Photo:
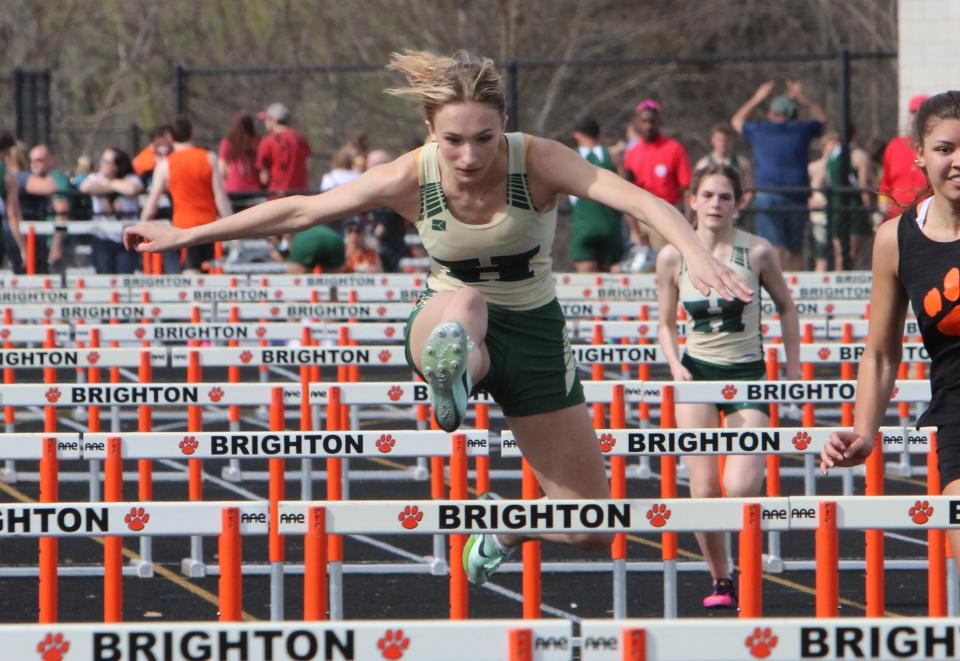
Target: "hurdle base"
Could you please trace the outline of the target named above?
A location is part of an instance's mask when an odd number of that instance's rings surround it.
[[[909,464],[904,464],[898,461],[899,462],[885,462],[885,474],[901,477],[911,477],[914,472]]]
[[[129,565],[135,569],[135,575],[139,578],[153,578],[155,574],[153,564],[150,562],[146,562],[140,559],[130,560]]]
[[[0,482],[11,484],[18,482],[18,474],[16,470],[13,466],[2,466],[0,469]]]
[[[226,481],[236,483],[242,482],[243,476],[243,472],[234,466],[228,465],[222,468],[221,473],[221,478]]]
[[[71,414],[71,418],[77,421],[86,422],[88,419],[88,415],[87,408],[82,406],[78,406],[73,409]]]
[[[430,570],[430,574],[436,576],[443,576],[448,574],[449,570],[449,566],[447,562],[444,558],[439,558],[431,556],[427,558],[427,564]]]
[[[202,561],[199,561],[192,558],[185,558],[181,560],[181,574],[190,578],[202,578],[207,575],[206,566]]]
[[[783,573],[785,569],[784,561],[781,557],[767,554],[763,554],[762,559],[762,564],[764,571],[772,573]]]

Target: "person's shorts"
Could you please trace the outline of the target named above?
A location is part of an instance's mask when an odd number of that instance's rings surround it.
[[[546,305],[531,310],[515,311],[488,303],[488,328],[484,342],[490,357],[490,369],[486,376],[474,385],[474,392],[487,391],[501,407],[505,416],[524,416],[550,412],[586,402],[568,339],[565,319],[559,304],[555,299]],[[405,332],[405,351],[408,364],[416,371],[409,344],[409,332],[417,315],[425,304],[436,292],[429,289],[422,293],[408,319]]]
[[[214,243],[198,245],[179,250],[165,251],[163,255],[163,268],[165,274],[178,274],[185,270],[202,270],[203,264],[214,260]]]
[[[833,219],[831,231],[832,238],[837,239],[841,239],[851,236],[868,236],[872,234],[873,230],[872,223],[868,213],[864,208],[854,208],[844,211],[838,209],[833,212]]]
[[[786,248],[791,254],[803,254],[804,234],[808,218],[806,194],[791,194],[767,192],[758,192],[754,198],[753,207],[755,211],[755,233],[768,240],[773,246]]]
[[[345,245],[342,237],[333,230],[323,225],[318,225],[293,235],[290,247],[289,261],[303,266],[309,269],[319,266],[325,269],[337,268],[343,265],[345,261]]]
[[[766,366],[762,360],[739,364],[729,365],[722,365],[697,359],[685,353],[681,360],[682,365],[689,371],[695,381],[754,381],[766,379]],[[741,402],[727,404],[715,403],[719,410],[727,415],[739,410],[750,409],[758,410],[769,416],[770,412],[768,403]]]
[[[624,244],[620,224],[608,228],[604,231],[597,231],[591,228],[582,227],[582,223],[573,222],[571,226],[569,249],[571,258],[578,262],[585,261],[608,265],[616,264],[624,257]]]
[[[821,209],[810,210],[810,217],[811,235],[813,243],[813,253],[815,258],[820,259],[827,259],[832,253],[833,249],[831,241],[831,230],[826,212]]]
[[[941,485],[945,487],[955,480],[960,479],[960,424],[950,424],[948,425],[939,425],[937,433],[937,454]]]

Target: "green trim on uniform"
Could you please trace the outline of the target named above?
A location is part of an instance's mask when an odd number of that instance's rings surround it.
[[[567,333],[566,323],[560,304],[555,300],[532,310],[516,311],[488,303],[488,328],[484,342],[490,357],[489,373],[475,385],[473,391],[487,391],[501,407],[505,416],[524,416],[550,412],[585,403],[584,392],[578,376]],[[412,357],[409,334],[416,316],[436,292],[428,288],[422,293],[408,319],[404,335],[406,358],[409,366],[419,374]]]
[[[766,366],[763,360],[731,365],[723,365],[699,360],[685,353],[681,360],[682,365],[691,373],[694,381],[753,381],[766,379]],[[765,403],[742,402],[729,404],[715,403],[719,410],[727,415],[739,410],[748,409],[758,410],[769,416],[770,412],[769,404]]]

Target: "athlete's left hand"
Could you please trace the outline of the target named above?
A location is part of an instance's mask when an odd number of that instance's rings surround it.
[[[746,302],[752,301],[754,293],[739,276],[728,267],[720,262],[705,249],[701,248],[693,257],[687,258],[688,275],[695,288],[706,296],[710,295],[710,290],[716,290],[719,296],[730,302],[736,298]]]

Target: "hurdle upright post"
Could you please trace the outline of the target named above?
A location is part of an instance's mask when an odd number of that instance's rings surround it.
[[[741,618],[756,618],[762,616],[762,552],[761,509],[759,503],[748,503],[743,505],[743,521],[740,536],[740,558],[739,601]]]
[[[328,535],[328,542],[329,612],[330,620],[341,620],[343,616],[343,576],[342,572],[343,552],[343,541],[341,535]],[[327,470],[327,501],[338,501],[342,499],[342,476],[340,460],[336,458],[328,458],[326,462]],[[339,387],[334,386],[329,389],[329,396],[327,404],[327,431],[342,431],[342,418],[341,391]]]
[[[271,621],[282,621],[284,617],[284,576],[283,565],[285,558],[284,538],[279,534],[279,502],[285,498],[285,459],[272,457],[269,461],[269,551],[270,573],[270,613]],[[285,413],[283,388],[278,386],[271,389],[270,415],[270,430],[274,432],[283,432],[285,428]]]
[[[637,341],[641,345],[649,345],[651,341],[645,336],[649,331],[649,306],[645,304],[640,306],[638,318],[639,323],[638,330],[642,337]],[[639,429],[647,429],[650,425],[650,403],[642,400],[637,405]],[[638,477],[645,479],[650,477],[652,472],[650,456],[645,454],[638,458],[637,473]],[[650,364],[642,363],[637,366],[637,377],[640,381],[645,382],[650,380]]]
[[[478,455],[475,458],[475,487],[477,494],[482,494],[490,491],[490,475],[489,477],[490,464],[489,455]],[[475,406],[475,425],[477,429],[485,430],[489,430],[489,405],[485,403],[479,402]]]
[[[58,538],[51,536],[44,536],[39,538],[39,624],[54,623],[58,621]],[[57,440],[54,436],[43,439],[42,454],[40,465],[40,503],[53,503],[58,501],[58,471]]]
[[[450,620],[461,620],[468,618],[468,584],[466,572],[462,562],[455,561],[462,557],[466,539],[465,534],[450,534],[449,539],[451,561],[450,566]],[[452,451],[450,462],[450,500],[467,500],[468,463],[466,446],[467,442],[466,435],[462,433],[451,434]]]
[[[866,556],[865,578],[866,582],[866,617],[882,617],[884,613],[884,595],[885,589],[884,566],[884,530],[867,530],[865,534]],[[874,447],[866,462],[866,496],[882,496],[884,492],[884,464],[882,438],[878,432],[874,443]]]
[[[641,628],[624,628],[621,634],[621,640],[623,652],[622,661],[647,661],[646,648],[646,631]]]
[[[765,459],[766,467],[766,494],[770,497],[778,497],[781,493],[780,469],[781,467],[780,456],[776,454],[768,454]],[[768,545],[767,566],[770,571],[783,571],[783,564],[781,550],[781,539],[779,531],[770,530],[768,534]],[[768,380],[774,381],[779,379],[780,366],[777,347],[767,349],[766,371]],[[780,426],[779,413],[779,405],[771,402],[769,425],[774,428]]]
[[[221,471],[221,477],[226,480],[238,482],[242,480],[241,462],[233,457]],[[235,433],[240,431],[240,406],[231,403],[228,407],[228,419],[231,432]],[[240,383],[240,365],[229,365],[228,370],[228,383]],[[231,325],[240,323],[239,307],[235,304],[230,304],[228,320]],[[234,338],[227,342],[227,347],[238,347],[240,342]],[[236,278],[231,278],[231,287],[235,289],[237,282]]]
[[[220,612],[219,617],[220,622],[239,622],[242,618],[242,550],[240,530],[240,513],[238,507],[225,507],[222,511],[222,526],[218,541],[219,561],[219,575],[218,584],[219,594],[218,603]]]
[[[138,464],[138,498],[140,502],[147,502],[153,500],[153,465],[151,459],[139,459]],[[139,540],[139,560],[133,562],[137,568],[137,575],[142,578],[149,578],[153,576],[152,553],[152,538],[143,535]],[[138,376],[140,383],[150,383],[152,379],[152,366],[150,362],[149,342],[144,342],[140,357]],[[139,405],[138,410],[138,432],[152,432],[152,407],[148,405]]]
[[[308,508],[307,531],[304,543],[304,611],[303,620],[308,621],[324,621],[329,619],[328,590],[328,536],[326,530],[326,511],[324,507],[312,506]]]
[[[611,557],[613,565],[613,612],[615,618],[625,618],[627,614],[627,574],[626,570],[627,548],[627,541],[625,533],[616,533],[611,548]],[[626,499],[626,457],[621,455],[611,456],[611,498],[616,499]],[[624,388],[623,384],[614,385],[610,411],[611,429],[624,429],[626,425]]]
[[[539,540],[527,540],[522,543],[523,574],[522,579],[523,605],[523,619],[538,619],[541,615],[542,588],[541,579],[541,545]],[[540,498],[540,487],[534,472],[526,459],[522,459],[522,498],[528,500],[536,500]]]
[[[810,454],[803,454],[804,472],[804,495],[814,495],[816,490],[815,457]],[[802,426],[807,429],[812,429],[816,426],[814,405],[810,402],[802,404]],[[802,336],[801,343],[806,344],[812,344],[814,337],[812,323],[804,323],[802,330]],[[815,378],[814,363],[804,362],[801,367],[803,381],[810,381]]]
[[[834,618],[839,616],[839,573],[837,517],[837,507],[835,501],[819,503],[818,522],[815,538],[816,574],[815,578],[816,596],[816,618]]]
[[[14,433],[15,429],[15,407],[8,405],[4,405],[4,429],[5,433]],[[2,478],[4,482],[12,483],[17,481],[15,462],[12,460],[5,460],[2,473]],[[4,384],[9,385],[15,383],[15,377],[13,368],[8,367],[3,369],[3,380]],[[8,327],[13,324],[13,310],[9,307],[5,307],[3,311],[3,326]],[[6,350],[13,348],[13,344],[8,341],[3,341],[3,349]]]
[[[181,572],[190,577],[202,577],[206,575],[206,570],[203,559],[203,537],[194,535],[190,539],[190,557],[184,558],[181,564]],[[197,502],[202,500],[202,460],[190,458],[188,462],[188,497],[191,502]],[[187,382],[192,383],[198,383],[202,381],[202,372],[198,342],[191,339],[188,344],[190,348],[188,355]],[[202,432],[202,408],[198,405],[192,404],[187,407],[187,432]],[[192,310],[191,323],[200,323],[200,307],[194,306]]]
[[[311,371],[311,366],[303,365],[299,368],[301,397],[300,406],[300,430],[304,432],[312,431],[313,427],[312,407],[309,396]],[[304,457],[301,461],[301,499],[307,501],[312,500],[312,459]],[[305,325],[301,332],[301,346],[308,347],[314,344],[311,327]]]
[[[678,558],[677,534],[672,532],[662,532],[661,537],[662,557],[664,564],[664,618],[676,618],[678,613],[677,556]],[[676,498],[676,457],[668,455],[660,455],[661,486],[661,498],[666,499]],[[666,429],[676,428],[675,393],[673,385],[665,385],[663,389],[661,405],[661,428]]]
[[[928,616],[933,617],[947,617],[946,570],[946,560],[945,549],[946,535],[944,530],[931,528],[928,532]],[[937,456],[937,432],[930,432],[930,443],[927,455],[927,494],[933,496],[941,496],[941,480],[939,472]]]
[[[123,621],[122,567],[123,563],[122,548],[122,538],[118,536],[105,536],[104,541],[104,623],[115,623]],[[107,456],[104,468],[104,502],[122,502],[122,442],[120,437],[110,437],[107,442]]]
[[[533,657],[533,637],[531,629],[522,628],[510,629],[508,636],[509,644],[509,661],[532,661]]]

